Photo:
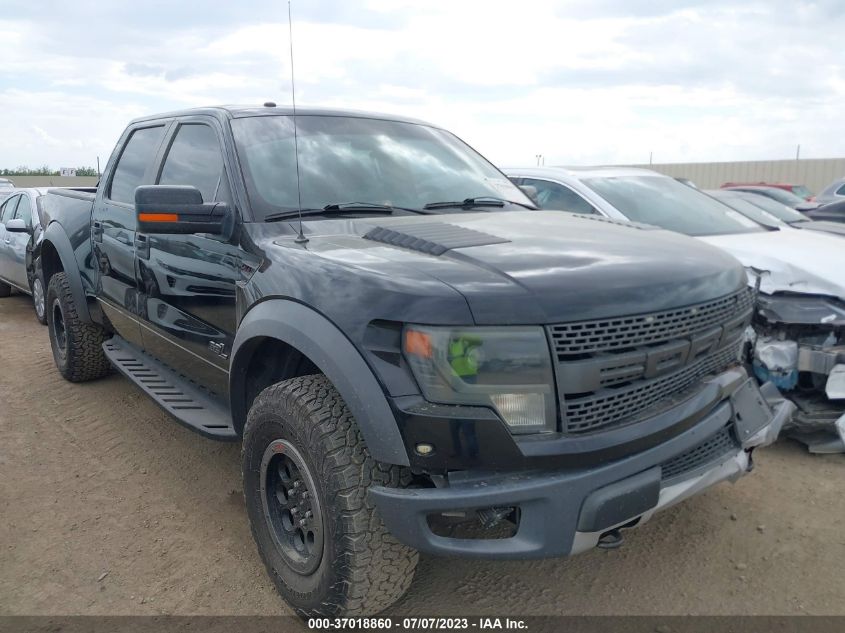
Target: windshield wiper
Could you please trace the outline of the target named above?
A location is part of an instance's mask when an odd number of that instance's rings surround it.
[[[395,208],[399,208],[405,210],[416,211],[412,209],[407,209],[376,203],[354,202],[336,203],[328,204],[321,208],[306,208],[302,209],[301,213],[303,217],[319,215],[326,215],[350,213],[367,213],[392,214]],[[299,217],[300,211],[296,209],[291,209],[265,216],[264,221],[270,222]]]
[[[457,208],[468,209],[480,207],[503,207],[507,204],[517,205],[529,209],[534,210],[538,209],[534,206],[523,203],[495,197],[489,196],[474,197],[468,198],[461,201],[450,201],[434,202],[425,204],[423,208],[427,210],[453,208]]]
[[[348,202],[344,203],[334,203],[325,205],[322,210],[328,213],[336,213],[348,211],[362,211],[383,212],[389,214],[393,213],[395,207],[378,203],[358,202]]]

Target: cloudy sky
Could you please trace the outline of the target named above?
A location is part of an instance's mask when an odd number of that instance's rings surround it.
[[[337,106],[405,114],[430,121],[457,133],[498,165],[532,165],[538,152],[550,164],[647,163],[651,151],[656,162],[791,158],[800,142],[803,157],[845,156],[845,0],[796,1],[636,0],[509,1],[489,0],[293,0],[295,56],[298,104]],[[226,103],[290,102],[287,2],[256,0],[202,2],[191,0],[35,1],[2,0],[0,19],[0,167],[93,165],[99,155],[103,164],[127,121],[137,115],[193,106]]]

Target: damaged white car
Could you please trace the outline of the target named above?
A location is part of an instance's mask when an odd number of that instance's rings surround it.
[[[753,331],[748,332],[748,362],[761,382],[771,381],[798,406],[791,425],[784,427],[784,433],[805,443],[812,452],[845,452],[845,240],[842,236],[787,227],[762,226],[716,200],[669,177],[648,170],[623,168],[570,169],[566,168],[529,168],[505,170],[515,183],[525,187],[542,209],[556,209],[656,226],[700,238],[733,254],[745,265],[758,299]]]

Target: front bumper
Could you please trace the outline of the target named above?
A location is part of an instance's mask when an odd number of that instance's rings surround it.
[[[752,397],[765,398],[767,403],[751,413],[765,418],[750,435],[738,420],[737,409],[744,406],[733,398],[722,401],[694,426],[664,442],[634,455],[580,470],[465,474],[461,479],[451,479],[449,487],[418,489],[372,488],[369,493],[390,532],[402,542],[421,551],[443,555],[508,559],[552,557],[582,552],[596,545],[602,535],[622,526],[629,527],[642,524],[657,512],[724,480],[735,481],[751,468],[751,449],[772,443],[794,410],[794,405],[780,397],[776,389],[767,385],[759,392],[749,385]],[[429,515],[503,507],[518,508],[518,528],[510,538],[453,538],[435,534],[429,523]]]

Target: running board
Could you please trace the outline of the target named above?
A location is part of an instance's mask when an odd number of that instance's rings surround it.
[[[139,350],[117,335],[102,344],[105,354],[114,367],[132,381],[159,405],[185,426],[211,439],[230,441],[238,439],[228,409],[198,387],[149,355]]]

